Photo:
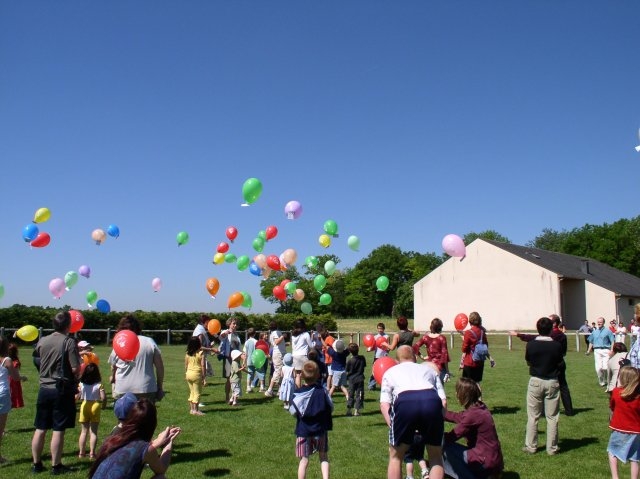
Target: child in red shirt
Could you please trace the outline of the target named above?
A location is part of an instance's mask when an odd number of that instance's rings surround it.
[[[609,427],[612,431],[607,450],[609,457],[609,462],[612,478],[618,479],[618,459],[625,463],[630,460],[631,477],[637,478],[639,472],[640,450],[640,371],[630,366],[625,366],[620,369],[619,376],[619,382],[620,386],[613,389],[610,401],[610,407],[612,414]]]

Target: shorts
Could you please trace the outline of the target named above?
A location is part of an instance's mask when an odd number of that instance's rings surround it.
[[[36,415],[34,425],[36,429],[44,430],[63,431],[67,429],[75,427],[76,411],[75,394],[72,390],[60,395],[55,387],[49,388],[41,387],[38,393],[36,411]]]
[[[421,461],[425,459],[424,455],[425,449],[425,445],[423,442],[422,438],[419,434],[415,434],[413,442],[410,446],[404,457],[404,463],[411,463],[414,461]]]
[[[296,442],[296,457],[301,458],[310,456],[317,451],[321,453],[326,453],[329,449],[327,432],[319,436],[297,437]]]
[[[607,450],[608,453],[625,463],[628,461],[632,461],[636,462],[640,461],[640,434],[630,434],[613,430],[611,434]]]
[[[99,423],[101,414],[101,402],[94,400],[86,400],[81,403],[79,414],[79,423]]]
[[[295,371],[301,371],[303,367],[304,364],[308,359],[306,355],[303,356],[299,355],[301,356],[293,356],[293,367]]]
[[[391,426],[389,432],[389,445],[396,446],[403,444],[413,444],[416,431],[422,436],[425,445],[440,446],[442,442],[444,429],[444,419],[442,411],[442,402],[434,388],[425,390],[409,391],[403,392],[397,397],[390,410]]]
[[[7,390],[7,394],[0,396],[0,414],[8,414],[11,409],[11,396],[9,392]]]
[[[346,371],[342,370],[343,371],[334,371],[333,374],[333,380],[332,385],[336,387],[342,387],[347,385],[347,376]]]

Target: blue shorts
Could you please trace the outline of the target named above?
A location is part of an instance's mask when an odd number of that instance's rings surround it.
[[[73,390],[60,394],[55,387],[51,388],[46,388],[40,387],[38,394],[36,412],[34,427],[41,430],[65,431],[63,430],[75,427],[76,409],[75,394]]]
[[[434,388],[429,390],[407,391],[403,392],[397,397],[390,410],[391,426],[389,432],[389,445],[396,446],[403,444],[413,444],[416,431],[422,436],[425,445],[440,446],[442,442],[444,429],[444,422],[442,402]]]
[[[0,397],[0,414],[8,414],[11,409],[11,396],[8,389],[7,393],[1,396]]]
[[[619,432],[614,430],[611,434],[607,450],[608,453],[625,463],[628,461],[640,462],[640,434],[632,434]]]
[[[332,385],[336,387],[348,386],[347,385],[347,380],[346,382],[347,377],[345,369],[341,371],[333,371],[333,380]]]

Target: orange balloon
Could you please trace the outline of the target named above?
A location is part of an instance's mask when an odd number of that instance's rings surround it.
[[[244,297],[241,292],[235,292],[229,296],[228,303],[228,308],[235,308],[241,306],[244,300]]]
[[[221,324],[219,320],[217,319],[210,319],[207,325],[208,332],[213,335],[217,334],[220,332],[221,328]]]
[[[213,277],[208,279],[207,278],[206,287],[207,291],[209,292],[211,296],[215,297],[219,289],[220,285],[218,279]]]
[[[99,359],[97,355],[95,353],[91,352],[87,352],[82,354],[82,358],[84,363],[86,364],[93,363],[97,365],[99,365]]]

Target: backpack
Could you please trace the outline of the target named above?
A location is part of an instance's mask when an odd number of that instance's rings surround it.
[[[482,332],[479,340],[472,351],[472,358],[474,362],[482,362],[490,358],[489,352],[487,344],[483,343],[483,332]],[[473,330],[469,330],[474,336],[475,339],[477,336]]]

